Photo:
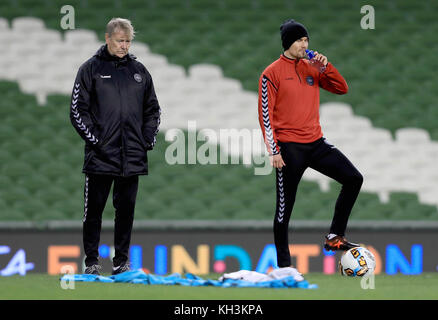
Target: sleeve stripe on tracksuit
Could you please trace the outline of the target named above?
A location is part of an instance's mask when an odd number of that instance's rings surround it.
[[[159,117],[157,121],[157,128],[155,132],[154,133],[153,141],[151,146],[154,147],[156,143],[156,137],[158,133],[160,128],[159,127],[161,123],[161,109],[160,107],[158,111],[159,113]]]
[[[84,132],[85,138],[93,144],[97,144],[98,143],[98,139],[92,134],[83,122],[81,118],[77,108],[77,104],[79,96],[80,88],[80,84],[76,83],[74,87],[72,98],[71,106],[71,110],[75,119],[76,124],[79,129]]]
[[[267,81],[269,80],[267,77],[263,76],[262,81],[262,93],[261,91],[262,97],[261,96],[262,104],[262,111],[263,121],[265,132],[265,138],[267,141],[272,155],[279,154],[277,146],[274,139],[273,133],[269,116],[268,98],[268,94]]]

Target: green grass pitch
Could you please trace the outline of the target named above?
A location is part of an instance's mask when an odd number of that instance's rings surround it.
[[[17,299],[24,300],[94,300],[119,299],[138,300],[318,300],[322,299],[337,300],[343,299],[366,300],[386,300],[390,299],[413,300],[419,299],[423,300],[438,299],[438,273],[424,273],[416,276],[396,275],[376,275],[374,281],[374,289],[361,289],[361,278],[351,278],[343,277],[338,274],[326,275],[319,273],[311,273],[304,276],[309,282],[317,284],[320,288],[311,290],[301,289],[235,288],[199,287],[170,286],[117,283],[92,283],[76,282],[73,289],[62,289],[59,276],[51,276],[44,274],[31,274],[23,277],[19,276],[4,277],[0,278],[0,300],[13,300]],[[211,274],[202,278],[217,279],[219,275]]]

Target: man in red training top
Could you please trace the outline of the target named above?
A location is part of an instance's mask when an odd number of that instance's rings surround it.
[[[326,67],[322,73],[310,64],[305,51],[308,47],[309,36],[305,26],[293,20],[289,20],[280,25],[281,36],[284,53],[264,70],[259,81],[259,121],[271,159],[271,163],[276,170],[276,210],[273,229],[279,267],[289,267],[291,263],[288,238],[288,226],[296,195],[298,185],[305,170],[310,167],[342,184],[342,188],[336,203],[335,210],[329,233],[325,238],[324,249],[329,250],[346,250],[359,245],[347,241],[344,236],[349,216],[363,182],[363,177],[353,165],[336,147],[324,139],[319,120],[319,87],[336,94],[345,94],[348,90],[347,83],[334,66],[328,62],[327,57],[317,52],[315,58]]]

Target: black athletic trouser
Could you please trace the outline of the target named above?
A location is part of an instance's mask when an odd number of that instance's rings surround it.
[[[274,237],[277,254],[277,262],[279,267],[287,267],[291,265],[291,260],[289,248],[288,231],[289,221],[295,200],[298,185],[305,170],[309,167],[339,182],[342,186],[340,193],[336,202],[334,214],[330,229],[330,233],[344,236],[348,220],[353,206],[356,200],[363,182],[363,177],[350,161],[336,148],[325,140],[325,138],[321,138],[314,142],[310,143],[278,143],[283,160],[286,165],[281,169],[276,169],[276,187],[277,193],[276,210],[273,227],[274,231]]]
[[[101,230],[102,216],[111,187],[114,181],[113,196],[113,205],[115,209],[114,243],[115,251],[113,263],[116,267],[128,260],[129,249],[134,216],[135,203],[138,187],[138,176],[124,177],[120,177],[104,175],[86,174],[85,180],[84,197],[83,239],[84,249],[86,257],[85,261],[86,267],[98,263],[98,250]]]

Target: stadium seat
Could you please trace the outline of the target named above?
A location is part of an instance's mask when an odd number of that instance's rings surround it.
[[[41,48],[43,48],[49,43],[53,43],[60,42],[62,41],[62,37],[60,32],[54,30],[50,30],[44,29],[32,33],[32,37],[31,41],[33,46],[37,46]]]
[[[432,205],[437,206],[437,198],[438,193],[436,189],[430,189],[430,190],[419,193],[419,201],[420,199],[421,203],[428,204]]]
[[[33,169],[37,171],[43,164],[51,161],[52,159],[48,152],[43,149],[43,150],[37,148],[33,148],[33,149],[28,150],[24,153],[23,153],[18,157],[16,157],[16,160],[22,162],[29,164]]]
[[[151,73],[154,82],[154,86],[160,90],[161,92],[165,91],[169,92],[171,91],[170,87],[173,86],[175,81],[185,79],[185,71],[182,67],[175,65],[166,65],[168,66],[158,67],[153,69],[153,73]]]
[[[227,96],[235,93],[238,94],[242,91],[242,85],[239,80],[229,79],[218,79],[216,80],[210,80],[208,83],[208,87],[213,91],[220,95]]]
[[[386,145],[392,143],[392,136],[390,131],[382,128],[374,128],[371,130],[369,130],[358,135],[358,144],[362,143],[366,143],[368,146],[373,147],[385,146]]]
[[[17,17],[12,20],[12,24],[11,24],[13,31],[17,31],[27,33],[32,33],[36,31],[44,29],[45,27],[44,21],[40,19],[32,17]]]
[[[80,197],[80,200],[70,196],[71,197],[62,197],[54,201],[49,204],[50,212],[53,212],[56,216],[51,219],[58,220],[69,219],[79,221],[83,218],[84,210],[82,201],[82,197]]]
[[[340,121],[346,118],[350,118],[354,115],[352,111],[351,106],[345,104],[333,103],[324,103],[324,104],[320,106],[320,115],[321,121]]]
[[[147,44],[140,41],[138,41],[134,40],[131,44],[130,51],[135,55],[140,54],[142,55],[150,53],[150,49],[148,45]]]
[[[90,30],[76,29],[74,30],[68,30],[64,33],[64,37],[65,43],[74,47],[78,46],[82,46],[83,44],[90,43],[94,43],[98,42],[98,38],[95,32]]]
[[[26,139],[19,139],[15,138],[10,140],[2,142],[2,148],[3,148],[8,151],[10,155],[14,158],[18,157],[29,150],[33,147],[32,143]],[[5,163],[3,164],[3,168],[5,168],[10,165],[14,166],[16,166],[14,165],[27,167],[26,163],[20,163],[22,162],[15,163],[11,162],[13,163]],[[6,173],[10,172],[6,169],[4,169]]]
[[[8,20],[4,18],[0,18],[0,29],[2,32],[6,32],[10,31],[8,30],[9,28],[9,24]]]
[[[219,80],[223,78],[223,76],[221,68],[217,66],[208,64],[197,64],[189,67],[188,72],[188,76],[194,79],[201,81],[206,81]]]
[[[21,177],[16,181],[17,185],[18,185],[25,189],[31,197],[34,197],[36,193],[40,191],[45,189],[50,183],[48,179],[42,175],[41,175],[36,172],[34,174],[26,176]]]
[[[46,105],[47,101],[47,87],[44,83],[40,81],[39,76],[38,77],[33,79],[31,78],[30,77],[24,80],[25,79],[19,81],[21,91],[24,93],[31,94],[35,94],[36,98],[37,101],[40,106]]]
[[[69,172],[70,168],[67,164],[56,162],[50,162],[42,165],[39,170],[40,174],[42,174],[50,180],[52,181],[56,181],[56,180],[64,175]]]
[[[152,195],[143,197],[139,197],[136,204],[137,209],[136,210],[136,217],[140,217],[140,219],[162,219],[162,213],[166,210],[168,206],[161,201],[159,197],[155,197]]]
[[[167,65],[167,58],[161,55],[150,53],[149,54],[142,56],[141,62],[142,61],[146,67],[148,69],[153,70],[151,71],[158,70],[162,67]]]
[[[403,129],[398,129],[395,133],[395,137],[398,143],[403,144],[410,146],[414,146],[420,144],[427,143],[425,144],[430,143],[430,137],[429,133],[425,130],[416,128],[401,128]]]
[[[29,199],[29,192],[23,187],[18,185],[11,184],[9,184],[7,190],[3,189],[1,194],[2,196],[1,197],[6,204],[11,208],[15,206],[18,203],[23,202],[21,203],[25,203],[27,202],[22,200],[27,199]],[[10,176],[11,181],[15,181],[16,177],[12,176]]]
[[[17,208],[11,205],[9,205],[3,210],[2,211],[2,221],[25,221],[29,219],[29,217],[19,208]]]
[[[40,199],[36,198],[31,201],[25,202],[21,202],[14,204],[14,208],[26,217],[24,218],[27,220],[35,221],[34,219],[40,214],[50,212],[46,203],[45,203]],[[56,219],[55,215],[54,217],[53,215],[52,219]]]

